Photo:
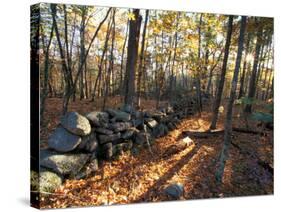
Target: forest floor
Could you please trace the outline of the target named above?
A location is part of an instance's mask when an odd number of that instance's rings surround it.
[[[164,194],[164,188],[171,183],[181,183],[184,187],[184,193],[181,200],[207,198],[217,198],[239,196],[273,194],[273,177],[269,170],[260,165],[259,162],[261,160],[273,167],[273,131],[268,130],[264,131],[264,135],[233,132],[232,142],[237,144],[241,149],[231,145],[228,159],[226,165],[222,184],[217,186],[214,175],[216,168],[216,162],[222,147],[223,141],[223,134],[205,138],[197,138],[190,136],[195,144],[180,150],[175,154],[169,150],[175,148],[180,141],[185,137],[184,132],[192,130],[199,131],[204,131],[208,129],[211,118],[211,112],[207,111],[202,113],[200,118],[198,114],[182,120],[175,130],[169,132],[169,134],[161,138],[157,139],[152,148],[152,156],[147,149],[143,149],[138,155],[134,156],[127,151],[117,159],[112,161],[103,161],[98,172],[91,178],[80,180],[67,180],[54,194],[44,195],[41,196],[41,207],[46,208],[62,208],[66,207],[123,204],[142,202],[156,202],[172,200],[168,196]],[[42,129],[49,133],[52,128],[56,126],[57,118],[61,108],[60,100],[56,99],[48,99],[47,104],[47,110],[45,116],[54,121],[49,123]],[[94,110],[90,102],[86,101],[70,105],[70,110],[75,110],[82,113]],[[243,121],[239,114],[239,108],[235,108],[234,126],[243,127]],[[217,124],[218,129],[223,129],[224,114],[222,113]],[[110,105],[118,105],[121,100],[112,98]],[[155,106],[153,101],[145,103],[147,108]],[[256,123],[251,123],[251,129],[256,128]],[[43,147],[45,142],[43,138]]]

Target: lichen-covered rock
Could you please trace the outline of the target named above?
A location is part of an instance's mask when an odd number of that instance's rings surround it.
[[[101,144],[105,144],[103,143],[111,142],[120,138],[121,138],[121,134],[119,131],[118,133],[110,135],[98,135],[100,145]]]
[[[170,185],[167,187],[166,187],[164,191],[165,193],[166,194],[174,199],[178,199],[183,195],[184,189],[183,185],[178,183]]]
[[[125,122],[130,121],[131,117],[131,115],[130,114],[123,111],[111,109],[108,109],[105,111],[109,113],[111,117],[114,117],[115,121],[123,121]]]
[[[57,174],[53,172],[42,169],[41,171],[40,169],[39,180],[39,191],[42,192],[49,192],[51,193],[55,191],[58,187],[62,185],[62,177]]]
[[[91,156],[91,154],[81,154],[83,153],[77,154],[59,154],[52,152],[46,152],[43,154],[40,153],[40,158],[41,158],[40,162],[40,166],[51,170],[58,174],[62,175],[63,176],[68,176],[71,178],[77,174],[79,173],[79,172],[85,165],[89,160]]]
[[[98,159],[96,158],[92,158],[88,164],[87,162],[87,165],[83,167],[83,169],[73,178],[76,179],[83,179],[89,177],[98,170],[99,166],[98,165]]]
[[[78,136],[71,133],[62,127],[60,125],[59,127],[55,129],[55,130],[51,135],[48,140],[48,146],[53,149],[59,152],[68,152],[74,150],[81,142],[81,138]]]
[[[91,130],[91,126],[87,118],[81,115],[76,112],[67,112],[61,119],[61,125],[70,132],[76,135],[83,136],[90,134]]]
[[[109,114],[105,112],[96,111],[92,111],[94,112],[91,112],[87,114],[86,113],[86,117],[94,127],[104,127],[104,124],[108,122],[109,118]]]
[[[97,150],[98,148],[98,141],[96,135],[96,133],[92,132],[90,135],[83,137],[81,142],[77,148],[77,149],[82,150],[89,152],[93,152]]]
[[[132,127],[132,124],[129,122],[117,122],[109,125],[109,128],[115,132],[119,132],[124,131]]]

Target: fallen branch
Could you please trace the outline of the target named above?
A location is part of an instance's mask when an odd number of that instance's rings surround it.
[[[243,128],[239,128],[233,127],[232,130],[236,132],[246,133],[253,134],[263,134],[263,132],[259,131],[252,130]]]
[[[224,130],[213,130],[209,131],[183,131],[184,136],[185,135],[192,136],[198,138],[208,138],[212,136],[218,136],[223,134],[224,132]],[[233,132],[247,133],[251,134],[262,135],[264,132],[252,130],[242,128],[238,128],[234,127],[232,128]]]

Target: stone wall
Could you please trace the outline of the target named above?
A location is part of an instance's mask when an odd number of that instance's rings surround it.
[[[195,105],[191,102],[186,103],[180,102],[180,104],[171,106],[153,111],[137,111],[130,107],[125,107],[117,109],[108,109],[104,111],[94,111],[89,113],[84,116],[76,112],[69,112],[61,118],[60,123],[50,136],[48,140],[48,149],[44,149],[40,150],[40,171],[39,175],[40,183],[39,187],[41,191],[51,192],[66,179],[82,179],[94,175],[99,168],[99,160],[111,160],[117,157],[125,151],[131,151],[132,154],[136,154],[140,151],[142,147],[149,147],[153,144],[155,139],[166,135],[170,130],[174,130],[181,119],[193,114]]]

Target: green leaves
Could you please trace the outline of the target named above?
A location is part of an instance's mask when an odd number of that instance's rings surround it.
[[[251,117],[252,120],[260,121],[266,123],[272,123],[273,121],[273,115],[269,113],[257,112],[256,112],[252,114]]]
[[[238,105],[252,105],[256,103],[257,101],[257,100],[253,98],[243,97],[235,101],[235,104]]]

